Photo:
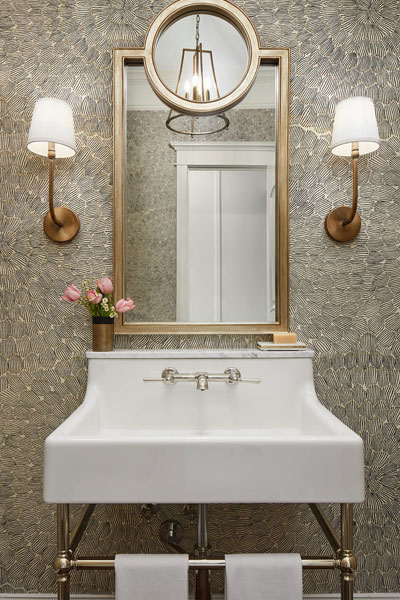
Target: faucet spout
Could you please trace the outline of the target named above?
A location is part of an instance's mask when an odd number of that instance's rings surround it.
[[[207,374],[201,373],[200,373],[196,375],[196,383],[197,381],[196,389],[200,391],[204,391],[208,390],[208,378]]]

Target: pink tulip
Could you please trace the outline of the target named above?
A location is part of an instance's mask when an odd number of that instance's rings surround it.
[[[81,293],[79,289],[71,283],[70,285],[66,287],[64,294],[64,295],[60,297],[65,301],[69,302],[73,302],[77,301],[80,297]]]
[[[133,302],[130,298],[125,299],[121,298],[123,299],[118,300],[116,304],[115,305],[117,312],[121,313],[126,312],[134,308],[135,308],[135,306]]]
[[[97,293],[96,290],[89,290],[86,292],[86,296],[89,303],[98,304],[102,299],[102,294]]]
[[[111,278],[107,277],[103,277],[103,278],[97,281],[97,285],[103,294],[109,294],[113,292],[114,288]]]

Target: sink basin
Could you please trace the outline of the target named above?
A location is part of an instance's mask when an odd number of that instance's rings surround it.
[[[313,383],[312,350],[286,352],[237,351],[215,352],[116,351],[108,353],[87,353],[89,365],[87,391],[82,405],[45,440],[44,497],[47,502],[64,503],[107,503],[360,502],[364,499],[363,456],[362,440],[326,409],[318,400]],[[243,378],[260,378],[260,384],[211,382],[207,391],[197,391],[194,382],[180,382],[170,386],[160,382],[143,382],[144,377],[158,378],[166,367],[173,367],[182,373],[205,372],[222,374],[227,367],[238,367]]]

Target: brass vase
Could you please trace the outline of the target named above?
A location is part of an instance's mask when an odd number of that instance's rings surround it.
[[[92,317],[93,327],[92,350],[98,352],[113,351],[114,319],[109,317]]]

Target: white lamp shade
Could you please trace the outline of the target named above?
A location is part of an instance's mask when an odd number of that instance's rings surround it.
[[[367,154],[376,150],[379,146],[380,142],[378,129],[373,101],[367,97],[352,97],[338,103],[336,107],[335,115],[332,134],[332,153],[341,156],[351,156],[352,152],[352,143],[356,141],[359,145],[359,155]]]
[[[48,156],[48,143],[52,141],[55,145],[55,152],[56,158],[70,157],[74,155],[76,150],[72,109],[68,103],[59,99],[46,97],[38,100],[35,105],[28,137],[27,147],[31,152],[44,156]]]

